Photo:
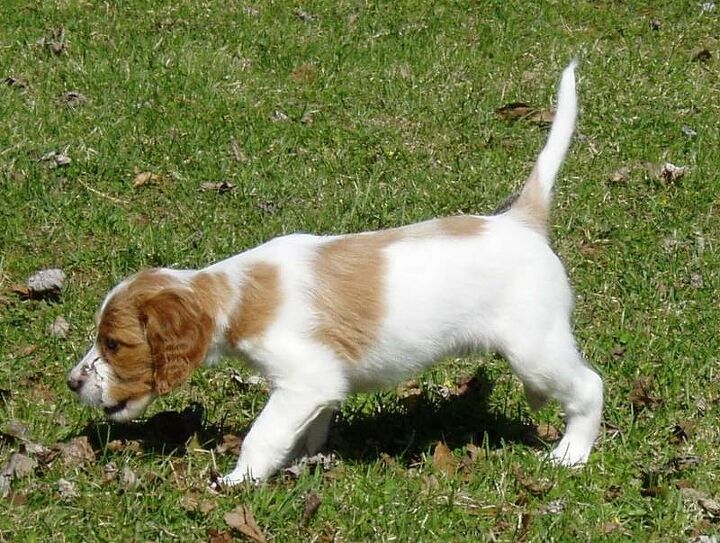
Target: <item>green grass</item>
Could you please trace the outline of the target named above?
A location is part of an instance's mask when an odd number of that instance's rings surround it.
[[[687,541],[697,534],[719,535],[720,525],[682,494],[686,485],[718,498],[720,367],[719,315],[720,157],[720,8],[704,12],[699,1],[619,2],[420,2],[381,3],[312,1],[306,3],[157,1],[31,3],[7,0],[0,7],[0,77],[26,78],[26,85],[0,85],[0,428],[19,420],[34,441],[48,446],[87,434],[98,449],[96,461],[75,464],[60,458],[11,483],[24,504],[0,500],[0,541],[199,541],[228,529],[222,516],[240,503],[247,505],[273,541],[569,541],[580,540]],[[514,100],[549,108],[561,69],[575,55],[581,56],[579,132],[559,179],[553,221],[553,242],[567,267],[578,296],[575,326],[582,349],[606,379],[606,427],[588,466],[580,471],[549,468],[525,433],[535,423],[562,424],[557,405],[530,415],[517,382],[502,360],[490,356],[452,360],[420,377],[420,399],[401,399],[394,391],[352,398],[337,419],[330,442],[340,461],[330,472],[306,471],[296,480],[281,476],[262,486],[213,495],[205,489],[214,462],[222,473],[233,467],[233,455],[208,453],[223,433],[242,433],[267,398],[261,385],[241,390],[230,377],[236,361],[196,373],[189,384],[153,405],[148,415],[202,403],[205,426],[189,446],[154,447],[147,427],[139,425],[140,451],[106,446],[122,429],[105,427],[99,413],[80,406],[64,384],[65,374],[89,346],[94,312],[107,289],[129,273],[148,266],[200,267],[288,232],[336,233],[396,226],[439,215],[488,212],[523,181],[546,136],[546,128],[498,119],[494,110]],[[68,273],[67,286],[59,302],[21,300],[11,289],[39,269],[56,266]],[[485,452],[456,475],[446,476],[432,466],[435,443],[444,439],[460,460],[472,442]],[[652,375],[657,405],[636,413],[630,398],[634,381]],[[687,175],[673,183],[662,182],[646,166],[667,162],[689,167]],[[475,373],[480,389],[445,399],[442,387]],[[137,475],[138,486],[102,477],[108,461]],[[60,314],[72,324],[67,340],[52,338],[44,330]],[[59,55],[37,41],[62,26],[66,49]],[[194,493],[215,505],[210,512],[186,511],[179,500]],[[23,445],[11,436],[0,436],[0,467]],[[306,496],[314,492],[323,500],[317,514],[301,525]],[[52,169],[40,157],[66,149],[72,163]],[[69,90],[83,94],[88,102],[72,109],[57,102]],[[133,178],[146,170],[160,176],[160,183],[134,189]],[[514,470],[553,486],[534,495]],[[680,470],[667,467],[679,455],[696,455],[700,463]],[[200,192],[201,182],[234,183],[229,193]],[[57,490],[60,478],[73,482],[78,496],[63,499]],[[674,425],[693,423],[686,439],[673,439]],[[626,181],[612,182],[613,171],[630,167]],[[562,499],[562,512],[541,513],[553,501]],[[709,61],[692,61],[702,47],[710,51]]]

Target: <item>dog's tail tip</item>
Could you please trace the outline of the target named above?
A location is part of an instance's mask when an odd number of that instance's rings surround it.
[[[579,60],[575,56],[562,72],[558,91],[557,106],[552,126],[546,143],[538,158],[531,174],[511,208],[517,214],[535,230],[547,235],[547,218],[552,198],[552,191],[556,176],[569,148],[574,130],[577,116],[577,103],[575,73]]]

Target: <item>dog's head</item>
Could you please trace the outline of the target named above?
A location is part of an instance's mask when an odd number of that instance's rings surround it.
[[[88,405],[102,407],[109,418],[116,421],[126,421],[141,415],[153,400],[182,383],[205,358],[212,339],[212,319],[198,294],[191,286],[170,273],[160,270],[149,270],[136,275],[118,285],[106,297],[96,317],[97,331],[96,339],[88,352],[68,374],[68,386]]]

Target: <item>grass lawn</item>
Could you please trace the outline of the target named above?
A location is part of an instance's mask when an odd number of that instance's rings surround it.
[[[0,541],[225,541],[245,537],[225,516],[242,505],[269,541],[709,541],[720,536],[720,310],[720,6],[694,1],[616,2],[612,1],[363,2],[355,1],[262,2],[134,0],[122,2],[4,0],[0,6],[0,227],[0,470]],[[338,415],[329,442],[330,464],[282,474],[264,485],[214,493],[206,488],[213,469],[225,474],[235,464],[236,443],[266,401],[267,388],[236,360],[196,372],[187,385],[153,404],[145,420],[128,427],[106,425],[100,412],[80,406],[65,384],[65,375],[90,345],[94,313],[107,290],[126,275],[149,266],[200,267],[289,232],[338,233],[396,226],[442,215],[489,212],[524,180],[548,133],[546,124],[502,118],[495,110],[513,101],[551,108],[560,71],[574,55],[579,55],[579,131],[558,180],[551,235],[577,293],[575,326],[580,346],[606,382],[605,426],[589,464],[583,470],[553,469],[542,457],[563,419],[556,404],[532,414],[504,360],[491,356],[452,359],[395,390],[353,397]],[[27,299],[21,288],[35,271],[56,266],[66,273],[65,287],[58,299]],[[70,324],[65,338],[49,335],[47,327],[60,315]],[[679,179],[657,173],[666,161],[687,169]],[[27,462],[10,473],[11,454],[20,452]]]

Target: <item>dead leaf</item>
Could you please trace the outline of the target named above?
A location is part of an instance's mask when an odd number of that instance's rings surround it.
[[[136,489],[139,485],[139,480],[137,476],[133,470],[128,466],[124,466],[121,473],[120,479],[120,483],[121,487],[127,490],[132,490]]]
[[[681,493],[685,498],[695,502],[709,515],[712,517],[720,517],[720,503],[705,493],[692,488],[681,488]]]
[[[614,183],[621,183],[626,182],[629,178],[631,171],[629,167],[625,166],[615,171],[611,177],[611,181]]]
[[[557,499],[549,502],[538,509],[538,513],[543,514],[556,515],[562,513],[566,507],[565,500],[561,499]]]
[[[30,297],[41,299],[41,298],[54,297],[58,296],[64,286],[66,275],[61,269],[54,269],[44,269],[39,271],[30,277],[27,281],[27,285]]]
[[[232,528],[238,531],[244,535],[257,542],[262,543],[266,543],[266,538],[257,524],[250,510],[245,505],[239,505],[233,510],[224,515],[225,522]]]
[[[313,492],[306,496],[305,501],[305,505],[303,515],[301,521],[301,526],[307,526],[310,520],[314,517],[318,510],[321,504],[321,499],[317,494]]]
[[[216,445],[215,450],[216,453],[221,454],[230,453],[235,456],[239,455],[242,443],[242,439],[236,435],[230,434],[225,434],[222,438],[221,442]]]
[[[688,169],[687,167],[680,167],[668,162],[661,167],[659,174],[660,179],[664,181],[668,184],[671,184],[683,177],[687,173]]]
[[[600,534],[604,535],[608,535],[616,531],[621,528],[621,524],[612,520],[601,525],[600,530]]]
[[[58,491],[62,499],[70,499],[78,497],[78,493],[73,483],[65,479],[58,479]]]
[[[693,53],[692,60],[694,62],[701,62],[705,63],[711,60],[712,56],[711,52],[707,48],[703,47],[698,49]]]
[[[502,107],[496,110],[496,113],[501,119],[514,121],[521,120],[540,125],[545,125],[553,122],[555,113],[550,110],[540,110],[532,106],[522,102],[513,102]]]
[[[670,469],[677,472],[685,470],[695,466],[699,465],[701,461],[699,456],[695,455],[682,455],[673,458],[667,462],[667,467]]]
[[[53,168],[61,167],[69,165],[73,160],[68,156],[67,151],[67,147],[65,150],[60,152],[52,151],[49,152],[40,157],[39,162],[43,162],[46,166],[52,169]]]
[[[644,409],[654,409],[662,403],[660,399],[653,396],[652,391],[654,387],[654,381],[652,377],[648,376],[642,376],[637,378],[633,384],[633,388],[630,394],[629,398],[636,412],[638,412]]]
[[[324,471],[328,471],[333,468],[337,460],[336,456],[333,453],[325,454],[321,452],[311,456],[306,456],[301,458],[291,465],[283,470],[286,473],[297,479],[305,468],[318,468]]]
[[[298,82],[311,83],[316,80],[317,72],[317,68],[314,64],[306,63],[294,68],[291,73],[291,77],[293,81]]]
[[[54,29],[49,36],[40,38],[37,42],[38,45],[46,48],[54,54],[59,55],[66,53],[65,31],[63,27],[59,27]]]
[[[538,439],[546,443],[551,443],[556,441],[560,439],[562,435],[560,431],[553,425],[549,423],[541,423],[535,426],[535,433]]]
[[[234,157],[237,162],[244,163],[248,161],[247,157],[240,146],[236,139],[232,138],[230,142],[231,149]]]
[[[672,429],[672,435],[669,441],[674,444],[678,444],[689,441],[695,427],[695,422],[687,420],[684,420],[677,423]]]
[[[446,444],[442,442],[437,442],[433,455],[433,465],[435,469],[450,476],[454,475],[457,471],[459,463],[459,460],[454,456],[452,452]]]
[[[103,474],[102,479],[103,483],[108,483],[112,481],[117,477],[118,469],[114,462],[108,462],[103,468]]]
[[[314,21],[315,16],[304,9],[298,8],[293,12],[296,17],[306,23],[310,23]]]
[[[284,112],[280,110],[275,110],[271,116],[271,120],[275,122],[282,122],[288,120],[288,115]]]
[[[615,500],[622,495],[623,491],[622,487],[618,485],[611,485],[605,492],[604,497],[605,501],[611,502]]]
[[[3,83],[11,87],[20,89],[24,89],[29,88],[29,82],[27,78],[22,76],[17,77],[8,77],[2,80]]]
[[[52,448],[59,451],[59,455],[62,461],[63,465],[67,467],[77,465],[83,465],[87,463],[91,463],[96,461],[96,456],[86,436],[82,436],[71,439],[68,443],[56,443]]]
[[[59,316],[47,327],[46,332],[51,336],[63,339],[66,338],[68,332],[70,327],[69,323],[61,316]]]
[[[227,181],[220,182],[203,182],[201,185],[201,191],[206,192],[212,191],[220,193],[226,193],[232,191],[235,187],[235,185]]]
[[[209,543],[232,543],[233,539],[232,533],[229,531],[225,531],[221,532],[211,527],[208,531],[208,535],[210,536]]]
[[[61,96],[57,101],[58,105],[61,106],[71,108],[76,108],[81,106],[88,102],[88,98],[82,94],[76,91],[69,91]]]
[[[481,388],[481,384],[475,375],[467,375],[459,377],[456,381],[456,386],[455,395],[461,396],[466,394],[478,392]]]
[[[518,484],[530,494],[536,497],[539,497],[545,494],[554,486],[553,482],[546,479],[542,480],[538,480],[524,473],[518,464],[514,464],[512,470]]]
[[[420,383],[415,379],[410,379],[398,385],[396,389],[396,393],[399,398],[406,398],[414,396],[422,395],[422,389]]]
[[[141,172],[136,175],[133,180],[132,185],[133,188],[136,189],[146,186],[155,185],[159,184],[161,180],[161,176],[157,174],[150,172]]]

